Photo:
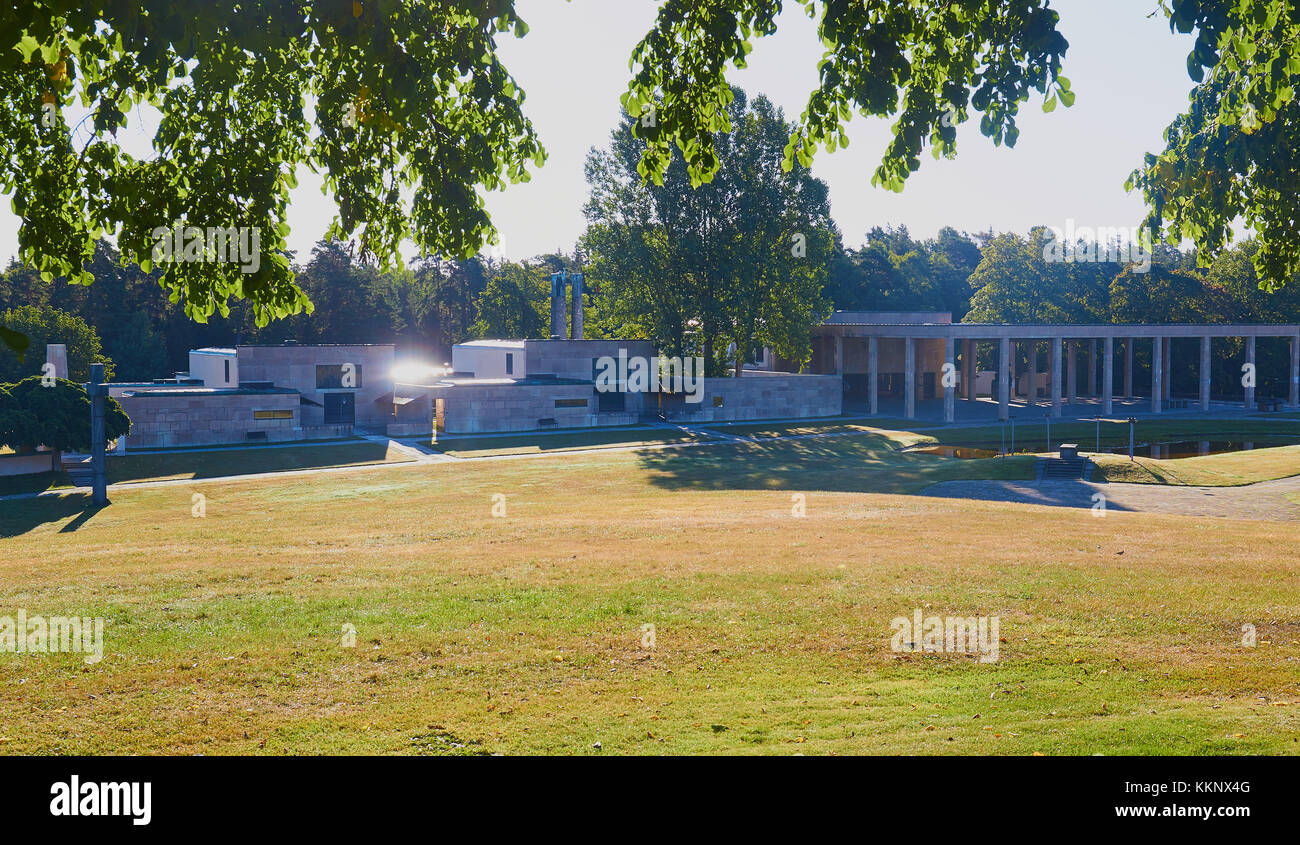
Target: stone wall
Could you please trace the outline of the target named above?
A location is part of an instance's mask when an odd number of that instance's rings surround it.
[[[444,431],[449,434],[525,431],[552,428],[572,428],[629,424],[638,421],[641,396],[628,395],[624,412],[598,413],[598,396],[592,383],[573,384],[521,383],[498,382],[494,384],[462,383],[429,387],[432,401],[443,400]],[[556,406],[556,401],[585,400],[582,406]],[[543,420],[555,421],[544,425]]]
[[[299,426],[298,414],[299,396],[292,392],[240,393],[202,393],[167,391],[142,391],[126,393],[118,400],[131,421],[131,430],[125,441],[128,449],[161,448],[258,442],[279,442],[325,436],[341,436],[346,433],[332,430],[346,427],[329,427],[331,431],[306,431]],[[290,411],[291,415],[288,419],[255,419],[254,411]],[[255,434],[255,439],[249,439],[249,432],[264,433],[264,441]]]
[[[355,394],[355,419],[357,424],[383,426],[392,420],[394,346],[389,344],[363,345],[291,345],[237,347],[239,377],[242,382],[267,381],[279,387],[297,390],[311,401],[323,405],[325,392],[350,392]],[[317,389],[316,365],[341,365],[349,363],[360,367],[361,385],[355,389]],[[320,407],[308,411],[304,425],[323,424],[323,412]]]
[[[787,418],[806,418],[836,416],[842,412],[842,385],[839,376],[825,375],[767,373],[748,371],[742,378],[720,377],[705,378],[703,402],[696,404],[686,403],[674,404],[668,415],[670,420],[697,421],[730,421]]]

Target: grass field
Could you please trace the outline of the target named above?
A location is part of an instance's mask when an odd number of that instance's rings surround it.
[[[967,461],[898,453],[883,433],[831,438],[359,470],[302,479],[234,480],[118,491],[110,508],[93,513],[81,494],[0,504],[0,611],[106,617],[104,660],[90,667],[76,655],[0,655],[0,753],[668,753],[1300,753],[1300,599],[1297,525],[1117,512],[1097,520],[1089,512],[903,495],[936,481],[981,471],[1028,477],[1033,458]],[[989,665],[961,655],[897,654],[890,649],[890,621],[919,609],[926,615],[998,616],[1001,659]],[[191,490],[207,495],[206,518],[191,517]],[[1258,645],[1242,647],[1242,625],[1258,625]],[[340,645],[345,622],[357,630],[355,648]],[[805,493],[806,516],[793,515],[794,493]],[[495,495],[505,495],[506,515],[492,517]],[[654,625],[654,648],[643,647],[643,625]]]
[[[1300,475],[1300,445],[1284,446],[1170,460],[1161,460],[1137,457],[1132,462],[1125,456],[1108,455],[1093,459],[1100,471],[1094,473],[1094,478],[1115,482],[1162,484],[1197,486],[1238,486]]]

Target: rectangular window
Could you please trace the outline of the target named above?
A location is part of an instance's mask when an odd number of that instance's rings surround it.
[[[224,382],[228,384],[230,383],[230,359],[223,359],[224,369]]]
[[[316,389],[356,389],[362,387],[362,365],[348,363],[333,365],[316,365]]]
[[[293,414],[292,410],[279,409],[275,410],[254,410],[254,419],[259,420],[282,419],[293,419]]]
[[[554,404],[555,408],[574,407],[586,407],[588,404],[588,400],[584,398],[579,399],[555,399]]]
[[[505,358],[505,372],[508,376],[513,374],[513,353],[506,353]]]

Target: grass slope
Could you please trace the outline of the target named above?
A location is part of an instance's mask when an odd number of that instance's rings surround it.
[[[0,655],[0,752],[29,753],[773,753],[1295,753],[1300,750],[1300,600],[1297,526],[1122,513],[1095,520],[1087,512],[896,495],[994,462],[1006,473],[1029,469],[1025,459],[984,462],[898,454],[882,435],[646,452],[600,452],[537,460],[427,465],[290,479],[195,483],[207,497],[207,518],[191,517],[189,486],[120,491],[109,509],[90,513],[81,495],[0,505],[0,615],[72,613],[107,617],[105,658],[89,667],[76,655]],[[890,648],[890,620],[917,608],[927,615],[999,615],[1002,660],[984,665],[964,656],[895,654]],[[1241,646],[1244,623],[1259,625],[1259,645]],[[806,493],[806,517],[792,515],[792,493]],[[340,646],[345,622],[358,630],[355,648]],[[645,624],[655,625],[655,648],[641,647]],[[492,517],[494,495],[505,494],[506,516]]]

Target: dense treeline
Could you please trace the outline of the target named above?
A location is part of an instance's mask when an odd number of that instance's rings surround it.
[[[550,254],[525,262],[423,259],[389,274],[359,260],[343,243],[321,242],[294,272],[315,309],[258,327],[242,302],[202,324],[191,321],[158,284],[156,275],[120,265],[112,246],[100,244],[94,264],[95,284],[87,286],[42,282],[37,273],[13,263],[0,276],[0,315],[32,337],[34,353],[21,365],[9,350],[0,350],[0,382],[40,373],[44,342],[68,342],[72,379],[84,379],[91,360],[108,361],[115,380],[155,379],[186,368],[189,348],[291,339],[304,343],[394,342],[402,355],[438,362],[447,361],[451,344],[473,337],[543,337],[549,332],[549,274],[560,268],[580,269],[590,256]],[[1121,262],[1054,263],[1043,258],[1049,232],[965,234],[946,228],[930,239],[915,239],[902,227],[870,230],[860,248],[845,248],[837,238],[825,268],[824,301],[837,310],[951,310],[954,319],[975,322],[1153,323],[1158,322],[1300,322],[1300,286],[1289,285],[1274,293],[1260,290],[1252,262],[1255,245],[1248,241],[1223,253],[1207,267],[1197,267],[1196,255],[1160,246],[1148,273]],[[588,336],[621,336],[622,321],[605,306],[599,278],[588,281]],[[1285,386],[1271,383],[1287,371],[1284,345],[1263,340],[1259,348],[1261,391],[1281,394]],[[1231,378],[1240,360],[1239,342],[1215,341],[1216,380]],[[1195,352],[1177,345],[1174,391],[1193,390]]]

